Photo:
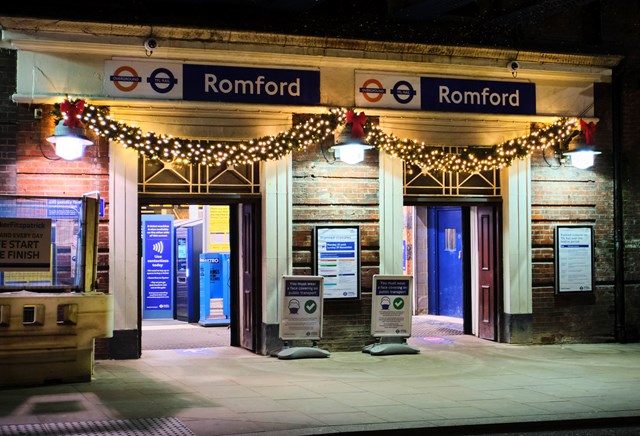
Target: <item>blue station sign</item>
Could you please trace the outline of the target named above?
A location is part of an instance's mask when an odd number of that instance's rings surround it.
[[[431,111],[484,113],[499,114],[523,114],[530,115],[536,113],[536,104],[535,85],[531,83],[498,81],[421,77],[421,109]]]
[[[320,71],[259,68],[231,67],[207,65],[196,65],[184,64],[183,75],[185,83],[183,94],[185,100],[248,103],[261,103],[303,105],[311,105],[318,104],[320,100]]]
[[[536,91],[535,84],[526,82],[487,80],[456,79],[452,78],[409,76],[385,73],[365,72],[357,72],[355,78],[356,85],[355,94],[356,105],[362,107],[394,108],[408,110],[418,110],[438,112],[454,112],[531,115],[536,114]]]
[[[169,62],[113,61],[105,61],[105,95],[111,96],[194,101],[272,104],[297,105],[316,105],[320,103],[320,71],[312,69],[290,69],[205,65]]]

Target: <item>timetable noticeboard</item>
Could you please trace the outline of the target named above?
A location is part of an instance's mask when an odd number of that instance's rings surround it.
[[[593,291],[594,276],[593,261],[593,228],[590,226],[556,226],[555,249],[556,293],[583,292],[589,292]]]
[[[360,295],[360,230],[358,226],[316,226],[314,235],[315,273],[319,276],[324,277],[324,299],[358,299]]]

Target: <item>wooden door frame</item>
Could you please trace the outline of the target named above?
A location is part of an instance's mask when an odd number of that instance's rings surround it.
[[[234,326],[231,332],[231,346],[242,347],[242,327],[240,313],[242,301],[241,297],[243,290],[240,283],[241,267],[242,262],[240,249],[242,241],[240,237],[241,233],[242,207],[250,204],[252,208],[254,242],[253,247],[253,280],[253,288],[257,290],[253,295],[252,302],[252,347],[249,351],[257,352],[260,345],[260,337],[262,330],[262,266],[261,257],[262,249],[261,226],[261,210],[259,201],[244,201],[236,204],[231,210],[231,256],[235,256],[236,261],[232,262],[231,279],[231,285],[232,289],[230,301],[231,307],[231,319]]]
[[[404,206],[416,207],[425,206],[458,206],[462,208],[462,221],[463,243],[466,248],[463,252],[463,334],[473,334],[471,307],[472,290],[471,283],[471,272],[470,228],[471,224],[470,213],[470,207],[489,206],[494,208],[494,241],[496,250],[495,255],[495,274],[494,278],[495,298],[495,324],[495,342],[504,342],[504,320],[503,311],[504,307],[503,288],[503,269],[502,224],[502,211],[503,205],[501,199],[482,201],[475,199],[448,199],[436,198],[432,199],[424,198],[404,198]]]
[[[494,299],[493,308],[495,312],[494,317],[494,328],[493,341],[499,342],[503,342],[503,324],[504,320],[503,311],[504,304],[503,293],[503,269],[502,264],[503,260],[502,255],[503,250],[502,243],[502,223],[501,219],[502,207],[502,203],[490,203],[490,204],[475,205],[484,208],[490,207],[493,221],[491,230],[493,234],[492,242],[494,246],[493,259],[494,268],[493,279]],[[475,224],[478,227],[480,223],[478,219]],[[480,328],[480,321],[478,321],[478,328]],[[480,338],[480,331],[478,330],[478,335]],[[479,300],[482,296],[478,295]]]
[[[165,195],[147,194],[138,193],[138,207],[137,212],[138,230],[141,225],[141,208],[156,203],[167,204],[230,205],[230,256],[233,260],[230,264],[230,314],[231,318],[230,329],[230,345],[240,347],[240,334],[239,305],[240,288],[239,283],[240,266],[239,249],[239,219],[238,208],[243,204],[252,204],[254,209],[254,258],[255,266],[254,285],[259,291],[255,293],[253,315],[254,348],[257,348],[262,325],[262,281],[261,258],[262,249],[261,232],[261,199],[256,196],[218,195],[193,196],[185,197],[178,194],[169,196]],[[138,349],[142,350],[142,275],[141,262],[138,262],[138,290],[137,294],[138,306]],[[138,247],[139,258],[142,254],[142,240],[139,236]]]

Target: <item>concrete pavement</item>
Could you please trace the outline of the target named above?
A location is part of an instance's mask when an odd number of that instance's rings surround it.
[[[408,342],[422,351],[416,355],[375,356],[358,352],[338,352],[325,359],[281,360],[230,347],[145,351],[139,360],[97,360],[93,382],[0,390],[0,435],[27,434],[90,434],[217,435],[250,434],[294,435],[411,430],[436,434],[478,434],[481,428],[507,430],[553,422],[624,422],[634,425],[640,415],[640,344],[580,344],[525,346],[492,343],[468,336],[411,338]]]

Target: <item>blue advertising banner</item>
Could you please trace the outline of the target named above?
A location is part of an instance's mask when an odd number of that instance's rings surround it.
[[[82,200],[78,199],[47,199],[47,204],[46,213],[48,218],[60,218],[81,219]]]
[[[312,70],[302,70],[238,67],[183,64],[183,98],[187,100],[247,103],[258,103],[304,105],[317,105],[320,101],[320,72]]]
[[[535,85],[531,83],[481,80],[472,80],[441,78],[421,77],[421,109],[431,111],[462,112],[502,114],[536,114],[536,100]]]
[[[173,267],[173,216],[167,215],[142,215],[143,255],[143,318],[173,318],[173,278],[174,274]]]

